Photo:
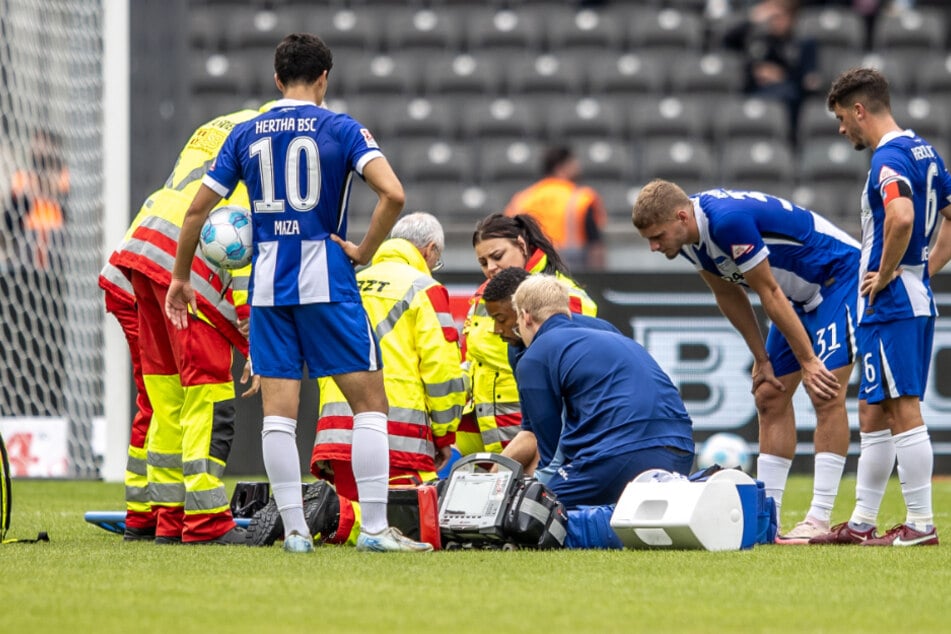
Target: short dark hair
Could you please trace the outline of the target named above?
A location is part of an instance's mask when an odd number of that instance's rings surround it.
[[[274,68],[278,78],[285,86],[299,83],[312,84],[326,71],[330,71],[333,64],[332,54],[328,46],[317,36],[309,33],[295,33],[285,36],[275,49]]]
[[[542,163],[543,172],[546,176],[551,174],[566,162],[574,157],[573,151],[569,147],[562,145],[549,147],[544,153]]]
[[[530,273],[524,269],[519,267],[510,267],[501,270],[493,277],[488,282],[483,290],[483,299],[486,301],[495,301],[510,300],[521,283],[530,276]]]
[[[830,111],[834,109],[836,105],[843,107],[849,107],[857,103],[862,103],[872,114],[878,114],[884,111],[890,111],[890,98],[888,81],[882,73],[872,68],[850,68],[842,73],[834,80],[827,97],[827,106]]]

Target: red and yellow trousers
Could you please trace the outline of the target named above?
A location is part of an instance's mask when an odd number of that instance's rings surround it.
[[[136,388],[136,412],[132,420],[126,470],[125,474],[126,526],[137,529],[152,528],[156,523],[155,515],[149,503],[147,484],[147,439],[153,412],[144,384],[139,343],[139,330],[137,309],[134,299],[107,288],[105,292],[105,310],[116,318],[126,338],[129,348],[134,381]]]
[[[179,332],[166,318],[164,306],[167,287],[134,270],[132,284],[138,306],[139,342],[144,384],[153,408],[152,424],[148,442],[147,463],[149,499],[157,515],[156,537],[181,537],[183,542],[203,541],[217,538],[235,526],[222,478],[234,435],[234,386],[231,372],[232,350],[229,340],[212,326],[197,318],[190,318],[188,327]]]

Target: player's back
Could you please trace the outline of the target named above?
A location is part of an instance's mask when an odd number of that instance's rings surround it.
[[[354,172],[360,173],[371,159],[382,156],[373,137],[348,115],[335,113],[309,102],[283,99],[254,120],[237,126],[226,142],[204,182],[219,194],[225,194],[242,179],[247,185],[253,216],[255,252],[253,260],[252,303],[257,306],[290,305],[340,301],[359,301],[352,265],[344,250],[329,239],[332,233],[346,239],[347,221],[346,214],[350,183]]]
[[[699,259],[704,269],[722,276],[732,259],[742,272],[767,257],[774,274],[787,296],[794,301],[808,303],[828,279],[857,274],[859,245],[851,236],[816,212],[798,206],[785,199],[758,192],[719,189],[703,192],[695,197],[699,202],[698,225],[701,229],[701,247],[707,247],[702,253],[693,250],[696,259],[687,251],[686,256],[695,262]]]

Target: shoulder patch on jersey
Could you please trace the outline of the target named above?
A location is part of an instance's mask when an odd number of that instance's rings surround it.
[[[367,147],[376,149],[380,148],[378,144],[375,140],[373,136],[367,128],[361,128],[360,132],[364,138],[367,145]]]
[[[879,171],[878,180],[880,184],[885,182],[885,181],[899,177],[899,174],[892,169],[885,165],[883,165]]]
[[[750,252],[754,248],[752,244],[736,244],[731,246],[732,256],[734,260]]]

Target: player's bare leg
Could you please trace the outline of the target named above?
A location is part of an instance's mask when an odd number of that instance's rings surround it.
[[[796,443],[795,416],[791,398],[800,382],[799,372],[777,377],[786,390],[780,390],[768,382],[761,383],[754,394],[759,424],[759,455],[757,461],[757,479],[764,482],[766,495],[774,499],[778,520],[781,524],[781,512],[782,498],[792,461],[795,455]]]

